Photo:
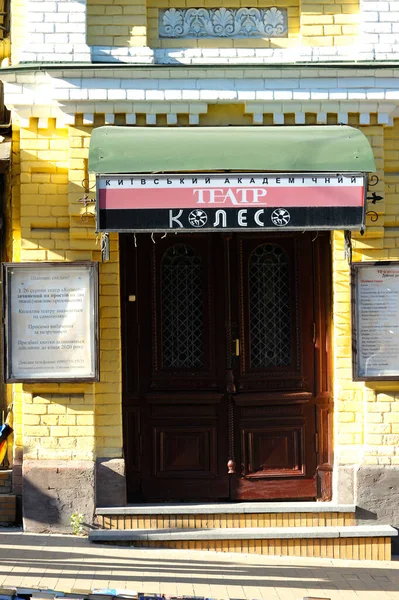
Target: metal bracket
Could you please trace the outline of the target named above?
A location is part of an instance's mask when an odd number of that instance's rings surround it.
[[[107,232],[103,232],[102,234],[101,232],[101,250],[102,262],[105,262],[110,260],[110,252],[109,239],[109,235]]]
[[[89,219],[90,218],[95,218],[96,214],[95,213],[88,210],[88,206],[92,204],[95,204],[95,199],[90,199],[86,193],[83,197],[78,199],[76,203],[84,204],[85,209],[86,209],[84,213],[81,214],[80,218],[83,223],[86,223]]]
[[[379,178],[376,174],[369,177],[367,185],[367,192],[370,192],[370,188],[375,187],[379,182]],[[374,190],[369,197],[367,194],[367,200],[371,202],[371,204],[375,204],[383,200],[383,196],[377,194]],[[365,215],[373,215],[370,217],[372,222],[376,222],[378,219],[378,214],[374,211],[367,211]]]
[[[371,210],[370,211],[366,211],[366,216],[369,216],[371,221],[373,223],[377,221],[379,217],[377,213],[375,211]]]
[[[379,182],[379,177],[376,175],[371,175],[368,179],[367,187],[367,191],[370,191],[370,187],[372,187],[376,186]]]
[[[378,202],[383,200],[384,199],[383,196],[378,195],[376,192],[372,192],[371,196],[367,196],[367,200],[371,201],[371,204],[375,204]]]
[[[345,230],[344,233],[344,253],[345,257],[347,260],[349,265],[351,265],[352,261],[352,248],[351,231],[349,230]]]
[[[84,178],[86,179],[83,179],[81,185],[86,193],[87,193],[92,190],[95,190],[96,188],[96,183],[95,183],[91,186],[90,187],[90,182],[88,178]]]

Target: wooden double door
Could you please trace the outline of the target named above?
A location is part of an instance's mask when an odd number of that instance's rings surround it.
[[[196,234],[121,236],[122,319],[123,329],[123,399],[124,443],[129,501],[179,501],[329,499],[331,491],[331,403],[328,391],[327,329],[328,299],[328,236],[304,234]]]

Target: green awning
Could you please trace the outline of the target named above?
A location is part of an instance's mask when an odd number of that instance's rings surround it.
[[[178,128],[105,126],[93,130],[90,142],[89,161],[89,171],[106,174],[129,173],[222,171],[339,172],[372,172],[376,169],[371,146],[361,130],[347,126],[204,127],[184,127]]]

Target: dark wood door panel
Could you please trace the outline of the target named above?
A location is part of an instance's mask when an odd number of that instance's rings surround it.
[[[196,478],[178,478],[171,475],[168,477],[157,479],[157,485],[151,487],[151,493],[147,493],[142,497],[149,502],[162,502],[166,501],[179,502],[204,502],[229,501],[229,482],[227,476],[218,476],[212,479]],[[144,472],[143,477],[144,482],[149,476]],[[145,491],[149,488],[144,487]]]
[[[223,462],[226,445],[222,419],[223,412],[221,403],[214,402],[205,404],[183,403],[175,404],[157,403],[152,395],[151,402],[146,405],[147,412],[143,425],[146,429],[143,452],[142,488],[143,494],[148,500],[190,501],[199,500],[219,500],[228,499],[229,491],[229,483],[226,470],[223,471]]]
[[[239,284],[240,294],[232,311],[240,325],[239,332],[242,350],[235,368],[236,392],[234,396],[237,434],[236,455],[237,468],[233,488],[234,499],[277,498],[316,498],[315,476],[316,472],[314,391],[313,288],[313,261],[311,236],[286,234],[279,236],[240,236],[237,244]]]
[[[290,423],[278,425],[274,423],[266,424],[262,427],[258,425],[248,426],[241,429],[242,474],[247,478],[268,479],[272,477],[286,477],[305,476],[307,467],[304,463],[304,422],[301,423]]]
[[[281,478],[268,479],[266,486],[264,481],[256,479],[241,478],[237,478],[232,481],[232,496],[241,500],[273,501],[294,500],[312,500],[316,498],[317,494],[316,476],[314,474],[311,478],[287,478],[283,486]]]
[[[167,401],[160,394],[147,396],[146,415],[143,424],[145,431],[145,437],[143,453],[143,471],[142,486],[145,497],[152,499],[182,500],[209,499],[228,499],[229,485],[225,464],[226,438],[224,418],[224,397],[216,394],[186,395],[180,392],[175,394],[165,394]]]
[[[216,417],[217,413],[216,407],[212,404],[200,405],[195,405],[195,417],[193,414],[193,405],[180,404],[171,406],[154,404],[150,408],[150,414],[153,419],[163,420],[165,423],[167,419],[172,420],[184,420],[192,423],[208,417]]]
[[[153,428],[153,441],[155,450],[154,463],[154,476],[158,477],[205,478],[217,476],[217,450],[216,446],[217,434],[216,426],[187,427],[185,422],[179,426],[161,426]]]
[[[308,403],[314,398],[313,394],[308,392],[290,392],[277,390],[274,392],[256,392],[248,393],[242,392],[235,395],[235,404],[242,407],[240,413],[244,415],[248,411],[255,411],[254,407],[258,407],[258,415],[263,410],[276,415],[284,414],[288,411],[290,414],[295,411],[294,406],[298,405],[298,411],[301,412],[300,405]]]
[[[141,459],[142,455],[141,446],[140,423],[140,410],[138,406],[124,406],[123,411],[123,423],[124,449],[126,469],[127,479],[127,494],[130,501],[136,500],[138,501],[142,498],[141,493]]]
[[[185,234],[177,236],[154,236],[154,242],[148,236],[133,249],[137,256],[138,272],[138,285],[136,315],[140,334],[139,343],[136,348],[140,374],[138,394],[141,410],[142,446],[141,490],[144,497],[153,500],[215,500],[228,498],[229,486],[226,467],[227,457],[227,416],[224,392],[224,370],[221,358],[225,353],[223,330],[223,306],[218,302],[220,282],[223,278],[219,236]]]

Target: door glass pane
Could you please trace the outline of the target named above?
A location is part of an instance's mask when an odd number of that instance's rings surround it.
[[[291,303],[289,262],[286,254],[280,246],[272,244],[266,244],[256,248],[250,256],[249,267],[250,323],[250,363],[252,368],[268,368],[286,366],[291,364]]]
[[[202,263],[201,258],[190,246],[183,244],[176,244],[168,249],[164,255],[161,268],[162,337],[163,368],[201,368],[203,364],[203,301],[202,278]]]

